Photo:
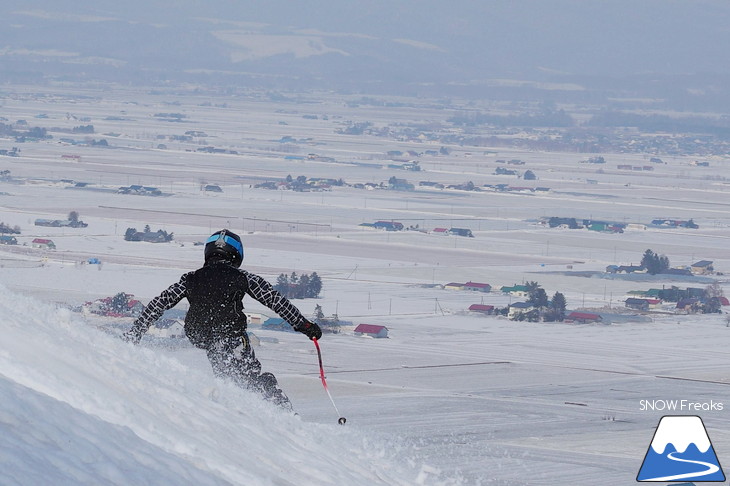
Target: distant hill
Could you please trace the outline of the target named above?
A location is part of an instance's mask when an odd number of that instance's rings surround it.
[[[178,0],[172,9],[169,2],[98,0],[92,3],[69,0],[29,0],[0,4],[3,26],[0,30],[0,68],[5,82],[35,82],[48,78],[71,81],[100,79],[143,84],[187,81],[218,85],[263,86],[275,89],[333,89],[367,93],[424,94],[520,97],[551,94],[579,101],[603,93],[620,91],[624,97],[672,98],[676,103],[715,106],[730,73],[730,65],[724,62],[726,45],[730,45],[730,5],[724,0],[683,1],[679,0],[591,0],[443,2],[433,0],[363,1],[320,0],[312,3],[293,0],[252,1]]]

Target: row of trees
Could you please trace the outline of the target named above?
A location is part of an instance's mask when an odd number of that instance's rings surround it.
[[[17,226],[11,227],[3,222],[0,222],[0,234],[20,234],[21,230],[19,226]]]
[[[322,288],[322,282],[317,273],[297,275],[295,271],[290,275],[280,274],[274,287],[281,294],[288,298],[318,298]]]
[[[528,289],[528,298],[526,302],[535,308],[524,316],[520,315],[517,319],[532,320],[542,320],[547,322],[562,321],[565,319],[567,304],[564,294],[556,291],[552,298],[548,298],[547,292],[535,281],[531,281],[524,284]]]

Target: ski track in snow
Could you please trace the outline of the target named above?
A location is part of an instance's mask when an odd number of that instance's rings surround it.
[[[367,485],[456,484],[439,478],[437,469],[409,458],[408,447],[362,429],[312,423],[279,410],[247,392],[213,379],[208,369],[193,369],[161,350],[132,346],[87,324],[70,312],[5,290],[0,293],[0,308],[3,343],[0,353],[0,460],[3,486],[37,484],[72,485],[186,484],[205,485]]]

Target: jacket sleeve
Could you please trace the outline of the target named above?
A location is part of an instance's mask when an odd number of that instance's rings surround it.
[[[271,284],[260,276],[241,270],[248,280],[248,293],[255,299],[262,304],[270,308],[296,329],[298,325],[308,322],[306,318],[301,313],[290,301],[273,288]]]
[[[186,287],[187,273],[181,277],[180,281],[173,284],[166,289],[159,295],[151,300],[133,324],[132,328],[123,334],[124,339],[131,342],[138,343],[149,328],[153,324],[159,319],[166,310],[170,309],[186,297]]]

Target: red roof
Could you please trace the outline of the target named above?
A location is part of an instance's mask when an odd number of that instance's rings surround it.
[[[494,310],[494,306],[493,305],[473,304],[471,304],[468,310],[473,311],[487,312],[490,311]]]
[[[468,287],[481,288],[491,288],[490,284],[474,282],[469,281],[464,284],[464,285]]]
[[[37,238],[33,240],[32,239],[32,243],[43,244],[47,244],[52,243],[52,240],[46,239]]]
[[[385,326],[366,324],[360,324],[355,328],[354,332],[368,334],[377,334],[384,330],[388,330]]]
[[[599,314],[580,312],[572,312],[565,318],[571,320],[601,320],[601,316]]]
[[[432,231],[435,233],[443,233],[448,232],[448,229],[444,228],[436,228]]]

